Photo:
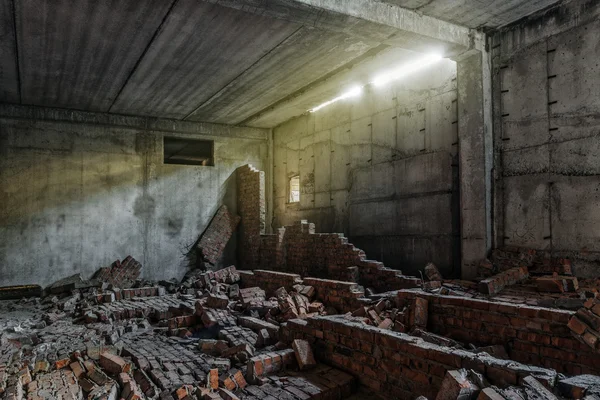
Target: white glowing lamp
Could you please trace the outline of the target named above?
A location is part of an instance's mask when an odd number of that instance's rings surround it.
[[[438,54],[430,54],[426,56],[387,72],[381,74],[375,77],[371,83],[376,87],[380,87],[390,82],[401,78],[424,68],[437,62],[442,59],[442,56]]]
[[[310,112],[315,112],[321,109],[322,108],[327,106],[338,101],[343,100],[348,98],[357,97],[361,95],[363,91],[363,87],[361,86],[356,86],[343,93],[339,96],[335,98],[321,104],[311,109]]]

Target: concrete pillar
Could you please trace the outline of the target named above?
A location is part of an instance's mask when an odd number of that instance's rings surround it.
[[[474,50],[465,54],[457,60],[458,111],[459,161],[460,191],[462,279],[473,279],[477,274],[477,266],[480,260],[486,256],[492,245],[492,178],[493,158],[491,68],[489,55],[485,50],[485,46],[478,46],[482,50]]]

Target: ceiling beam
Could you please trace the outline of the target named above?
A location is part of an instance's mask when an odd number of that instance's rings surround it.
[[[469,28],[419,14],[419,13],[395,5],[373,0],[202,0],[223,6],[293,22],[325,30],[346,34],[360,39],[422,52],[435,51],[450,57],[455,56],[471,48],[471,32]]]
[[[48,121],[69,124],[76,124],[118,127],[126,129],[148,131],[158,133],[199,135],[209,137],[223,137],[258,140],[268,140],[269,129],[245,127],[203,122],[184,121],[164,118],[131,116],[102,112],[92,112],[67,109],[0,103],[0,119],[11,119],[33,121]]]

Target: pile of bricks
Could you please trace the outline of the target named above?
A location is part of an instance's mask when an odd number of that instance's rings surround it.
[[[474,399],[483,400],[519,400],[528,399],[533,400],[537,399],[554,400],[559,400],[550,390],[539,381],[532,376],[528,376],[522,379],[522,386],[510,386],[504,389],[489,385],[480,374],[472,370],[461,369],[447,372],[440,389],[435,399],[440,400]]]
[[[554,369],[564,374],[575,375],[584,373],[600,374],[600,366],[597,362],[597,354],[586,345],[575,339],[567,325],[575,313],[571,311],[554,309],[460,297],[435,295],[419,291],[398,291],[397,296],[397,306],[409,306],[416,296],[428,300],[428,329],[432,332],[465,343],[471,343],[483,346],[490,345],[505,345],[512,360]]]
[[[214,265],[218,264],[222,257],[224,249],[235,231],[239,223],[241,218],[237,215],[232,214],[228,209],[226,205],[222,205],[217,212],[200,238],[196,247],[198,258],[208,262]]]
[[[202,384],[206,381],[211,369],[220,368],[224,372],[229,371],[231,362],[227,359],[211,357],[171,339],[160,336],[145,335],[140,337],[123,340],[124,345],[122,355],[126,356],[131,358],[139,370],[143,371],[160,390],[172,391],[183,385],[197,385]]]
[[[305,286],[300,284],[296,284],[292,291],[288,292],[284,287],[279,288],[275,294],[277,300],[278,306],[271,309],[265,317],[266,320],[272,320],[280,322],[284,322],[290,319],[301,317],[306,318],[307,316],[316,315],[324,311],[324,307],[321,302],[313,301],[316,292],[312,286]]]
[[[598,352],[600,351],[600,300],[596,299],[590,299],[584,303],[584,307],[580,308],[571,318],[568,323],[568,326],[575,338],[588,346]]]
[[[367,306],[363,306],[353,311],[350,316],[346,315],[346,318],[355,321],[360,322],[383,329],[388,329],[400,332],[406,332],[426,329],[428,320],[428,301],[419,297],[415,297],[410,303],[410,307],[404,307],[401,309],[392,306],[391,300],[383,299],[373,305]]]
[[[196,296],[199,289],[218,292],[227,291],[230,285],[235,285],[240,280],[240,276],[235,266],[231,266],[214,271],[210,270],[205,272],[200,270],[193,270],[188,272],[180,284],[178,284],[161,281],[170,293],[176,292],[188,295]]]
[[[77,378],[71,370],[56,370],[47,374],[39,375],[32,381],[30,376],[26,379],[21,378],[22,385],[26,387],[26,396],[28,400],[37,400],[53,398],[56,399],[83,399],[83,392],[81,387],[78,383]],[[16,399],[21,397],[17,394],[13,392],[12,398],[9,391],[7,391],[7,399]]]
[[[199,307],[197,302],[196,312],[196,316],[199,316],[205,328],[210,328],[215,327],[219,328],[236,325],[236,321],[230,311],[226,309],[214,309],[203,307]]]
[[[123,261],[117,260],[109,267],[102,268],[96,273],[95,277],[98,281],[107,283],[119,288],[130,288],[138,278],[141,271],[142,265],[131,256],[129,254]]]
[[[365,302],[363,289],[357,283],[314,278],[309,277],[302,279],[299,275],[272,271],[257,270],[253,271],[240,271],[242,287],[252,285],[249,289],[256,291],[266,287],[266,294],[275,295],[282,287],[286,292],[283,300],[279,301],[280,310],[284,315],[290,308],[292,312],[287,316],[294,318],[303,314],[302,308],[306,314],[324,311],[327,306],[334,308],[338,312],[348,312],[357,308]],[[280,315],[280,312],[272,312],[270,316]],[[285,295],[291,295],[289,302]],[[283,306],[287,303],[290,307]],[[312,301],[317,298],[318,302]]]

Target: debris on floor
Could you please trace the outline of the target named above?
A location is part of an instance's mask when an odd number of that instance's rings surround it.
[[[480,271],[488,271],[477,281],[445,279],[432,262],[424,268],[425,281],[415,287],[377,293],[354,282],[338,281],[267,270],[239,271],[233,266],[214,271],[192,270],[180,281],[151,282],[140,278],[143,266],[131,256],[100,270],[92,280],[85,280],[76,274],[46,288],[14,287],[5,292],[21,299],[0,301],[0,398],[5,399],[259,399],[347,399],[359,386],[380,398],[479,399],[535,399],[584,398],[592,400],[600,393],[598,354],[600,350],[600,303],[594,283],[581,284],[569,273],[566,260],[541,262],[530,253],[496,252],[492,261],[482,261]],[[529,261],[520,266],[515,260]]]

